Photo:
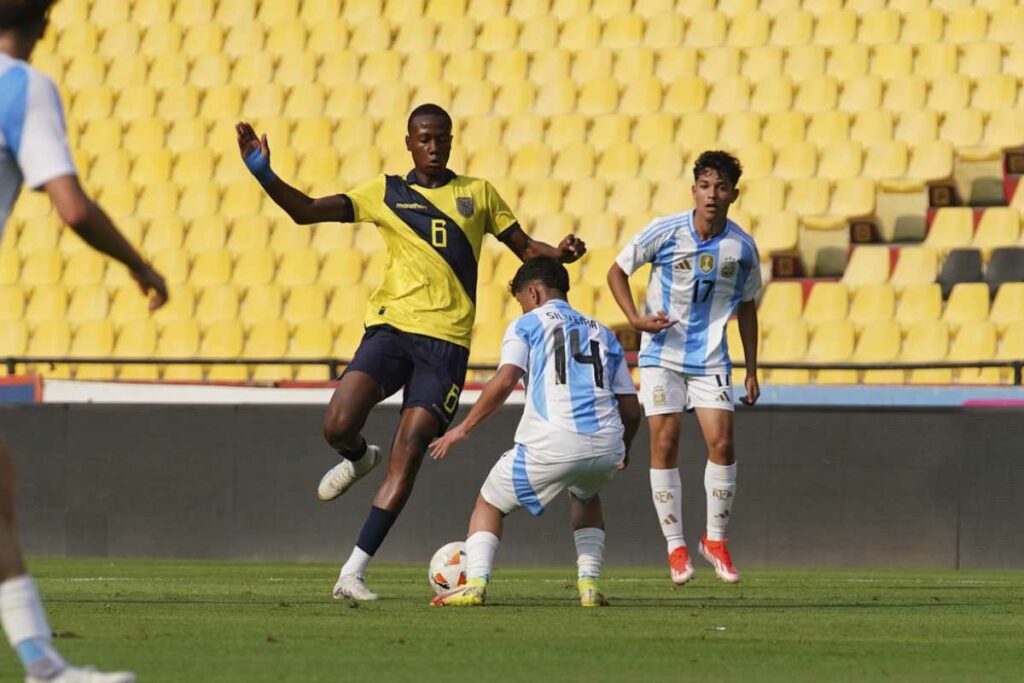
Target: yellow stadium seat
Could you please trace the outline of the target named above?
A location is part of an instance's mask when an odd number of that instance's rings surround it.
[[[288,218],[277,222],[273,229],[269,242],[270,250],[281,255],[287,251],[306,249],[310,246],[311,230],[305,226],[297,226]]]
[[[939,113],[931,109],[921,109],[919,110],[908,110],[900,113],[897,118],[897,123],[893,133],[895,139],[910,144],[918,144],[938,139],[938,125]]]
[[[762,259],[766,259],[773,253],[792,251],[798,246],[798,218],[793,212],[784,212],[765,214],[758,219],[753,233]]]
[[[525,182],[547,178],[550,174],[552,166],[552,157],[551,150],[542,143],[527,144],[519,149],[512,159],[509,170],[509,176],[519,182]]]
[[[932,80],[927,101],[927,107],[940,112],[945,112],[964,108],[969,105],[972,85],[970,80],[965,74],[947,74],[938,76]],[[1013,88],[1012,95],[1016,94],[1016,82],[1011,82]]]
[[[198,147],[204,147],[207,141],[205,125],[201,120],[197,119],[188,120],[183,118],[172,123],[166,135],[166,148],[173,153],[177,153]],[[128,129],[130,133],[134,124]]]
[[[571,214],[580,215],[604,210],[608,188],[605,181],[597,177],[578,177],[574,180],[568,182],[565,196],[563,202],[563,211]]]
[[[149,315],[147,301],[135,284],[123,284],[112,292],[111,299],[107,314],[112,323],[116,326],[120,327],[131,322],[148,319]],[[176,287],[171,289],[171,296],[172,307],[179,306],[179,291]]]
[[[836,108],[839,86],[835,78],[830,76],[819,76],[809,78],[801,82],[794,103],[794,108],[806,114],[813,114],[824,111],[829,111]]]
[[[778,363],[799,362],[803,360],[807,352],[808,340],[808,331],[805,322],[799,321],[783,322],[772,327],[766,335],[763,348],[759,359],[765,363]],[[766,373],[766,381],[775,384],[806,384],[809,380],[809,370],[771,370]]]
[[[997,291],[989,314],[989,320],[996,325],[999,332],[1004,334],[1010,326],[1024,322],[1024,283],[1016,282],[1008,282],[1001,285]]]
[[[313,83],[316,79],[317,63],[316,56],[311,52],[293,52],[282,55],[275,70],[275,79],[283,85],[293,87],[297,85]]]
[[[320,285],[302,285],[291,288],[287,303],[284,310],[283,317],[290,325],[297,325],[305,322],[323,319],[327,305],[326,289]]]
[[[269,28],[266,40],[265,48],[270,54],[283,56],[298,53],[304,50],[307,37],[306,23],[299,19],[293,18],[265,25]]]
[[[1002,43],[1019,45],[1024,39],[1024,11],[1019,5],[1015,6],[1008,4],[993,10],[988,27],[988,40]]]
[[[905,12],[903,19],[903,24],[900,36],[900,42],[925,48],[931,45],[938,44],[942,36],[944,16],[940,10],[933,8],[921,8]]]
[[[113,107],[114,92],[109,86],[83,87],[77,91],[71,103],[70,114],[72,119],[82,122],[87,122],[95,120],[108,118],[111,114]]]
[[[663,101],[663,109],[668,113],[674,115],[684,115],[689,113],[704,112],[707,95],[707,87],[704,80],[698,77],[682,77],[673,81],[665,91]],[[714,116],[712,112],[707,112],[709,116]]]
[[[73,357],[86,358],[98,358],[111,355],[114,345],[114,332],[113,327],[109,321],[99,320],[82,324],[75,334],[68,355]],[[111,380],[114,376],[114,369],[112,365],[105,364],[78,364],[74,377],[79,380]]]
[[[242,287],[250,287],[269,284],[273,279],[275,271],[275,265],[273,253],[268,249],[250,249],[239,254],[231,279],[232,284]]]
[[[264,194],[258,184],[249,179],[242,179],[231,183],[226,186],[218,208],[216,194],[209,193],[210,187],[196,184],[184,187],[181,203],[184,215],[201,216],[217,213],[230,219],[259,214],[263,205],[269,215],[280,215],[280,210],[271,202],[264,204]],[[186,203],[186,198],[196,201]]]
[[[936,282],[926,284],[917,284],[906,287],[901,293],[899,305],[896,311],[895,319],[905,331],[919,322],[938,320],[942,311],[942,303],[941,288]]]
[[[632,157],[634,148],[629,143],[632,127],[632,121],[630,117],[619,114],[607,114],[596,118],[592,122],[590,136],[590,141],[598,153],[603,153],[611,148],[625,146],[631,150],[625,156]]]
[[[142,184],[164,182],[170,179],[173,156],[166,150],[155,150],[146,154],[138,156],[132,165],[131,176],[133,180]]]
[[[907,184],[907,189],[914,188],[921,188],[926,183],[951,178],[953,174],[954,151],[951,143],[940,140],[933,140],[913,145],[910,151],[910,157],[904,179]]]
[[[207,54],[216,54],[221,52],[224,42],[224,29],[219,22],[207,21],[197,21],[188,25],[182,41],[182,50],[187,56],[194,57]]]
[[[8,284],[0,285],[0,320],[3,324],[0,327],[13,323],[22,319],[25,308],[25,293],[23,288],[18,284]]]
[[[444,70],[444,79],[455,86],[472,85],[482,87],[485,79],[487,56],[484,52],[477,50],[469,50],[462,54],[456,59],[447,59]]]
[[[310,117],[322,115],[324,109],[326,96],[323,86],[313,83],[305,83],[293,86],[285,104],[284,110],[291,116],[298,117]]]
[[[934,283],[938,270],[937,252],[927,247],[904,247],[899,250],[897,262],[889,281],[898,293],[910,285]]]
[[[920,109],[926,106],[927,82],[921,75],[911,75],[892,79],[886,82],[882,104],[886,110],[897,112]]]
[[[390,21],[383,17],[368,17],[353,25],[348,47],[356,52],[365,54],[376,51],[385,50],[391,47],[391,38],[393,27]]]
[[[776,45],[764,45],[756,47],[748,48],[744,50],[745,57],[742,63],[740,74],[748,78],[751,82],[756,84],[763,79],[778,79],[784,72],[784,49]],[[786,73],[790,98],[792,95],[792,78]]]
[[[783,210],[786,196],[786,189],[785,182],[778,178],[769,176],[742,182],[739,204],[742,209],[749,212],[755,216],[761,216]]]
[[[899,12],[893,9],[878,9],[865,13],[860,18],[857,42],[868,45],[876,45],[893,43],[898,40],[901,26],[901,16]]]
[[[152,26],[147,29],[139,47],[139,53],[148,57],[159,57],[163,55],[171,55],[179,53],[182,47],[183,39],[181,28],[175,22],[165,22]],[[152,66],[150,72],[152,75]]]
[[[206,216],[197,218],[191,222],[184,244],[185,248],[194,254],[210,251],[224,249],[227,237],[227,228],[223,219],[218,216]]]
[[[59,225],[54,221],[32,220],[22,229],[17,241],[18,252],[25,255],[38,251],[48,251],[53,250],[57,247],[60,235]]]
[[[895,292],[891,286],[885,283],[863,285],[855,291],[849,311],[848,318],[858,331],[873,323],[892,320],[895,314]]]
[[[979,79],[1000,74],[1002,70],[1002,47],[997,43],[984,43],[963,45],[960,50],[959,71],[971,79]],[[952,70],[945,73],[953,73]]]
[[[890,250],[887,246],[859,246],[853,249],[845,271],[842,277],[842,282],[846,284],[852,292],[863,286],[868,285],[885,283],[889,279],[891,258]]]
[[[364,316],[367,301],[371,290],[366,285],[359,283],[354,283],[335,289],[324,317],[337,329],[350,323],[361,324]]]
[[[28,286],[51,285],[58,282],[62,273],[62,260],[59,252],[55,249],[48,250],[38,250],[26,255],[22,262],[20,279],[21,283]]]
[[[1017,79],[1014,75],[1005,73],[987,75],[979,78],[975,83],[970,103],[972,107],[986,111],[994,111],[1008,109],[1013,107],[1018,95],[1018,88]],[[964,107],[968,103],[964,102]]]
[[[642,168],[643,178],[653,181],[664,180],[679,180],[688,169],[683,166],[686,159],[685,151],[673,142],[665,141],[660,146],[650,149],[645,153]]]
[[[26,354],[35,357],[56,357],[67,356],[71,345],[71,331],[67,321],[54,319],[43,322],[34,330],[26,347]],[[43,364],[24,368],[30,373],[40,374],[47,378],[54,379],[66,379],[70,377],[70,368],[63,364]]]
[[[826,53],[824,47],[817,45],[810,44],[806,45],[795,45],[786,49],[782,72],[790,76],[795,84],[801,84],[810,79],[824,77],[826,70]]]
[[[65,319],[68,303],[68,294],[63,284],[39,284],[32,288],[24,314],[24,318],[31,328],[36,328],[44,321],[51,320]]]
[[[223,321],[236,319],[239,314],[239,292],[235,286],[226,284],[209,286],[202,289],[195,310],[195,318],[202,330],[206,330],[212,325]]]
[[[920,322],[910,329],[900,357],[901,362],[921,363],[945,361],[949,348],[949,330],[944,322],[936,321]],[[950,383],[952,379],[952,371],[948,369],[916,369],[910,371],[909,382],[913,384],[931,384]]]
[[[627,93],[630,93],[629,97],[624,97],[623,102],[624,106],[628,99],[630,106],[649,105],[647,100],[655,94],[650,85],[645,84],[633,93],[629,88],[630,81],[634,79],[642,81],[654,75],[655,71],[655,52],[651,47],[643,46],[617,51],[613,56],[614,61],[613,76],[618,80],[627,84]],[[659,101],[661,92],[659,83],[657,94]]]
[[[341,0],[306,0],[301,3],[301,8],[298,15],[310,25],[315,25],[323,21],[337,18],[341,15],[342,9],[342,4]],[[346,3],[346,9],[348,9],[348,3]]]
[[[806,125],[805,117],[801,113],[793,111],[777,111],[766,116],[762,133],[762,139],[777,150],[782,150],[791,145],[795,145],[803,142]]]
[[[130,358],[134,359],[152,357],[156,349],[157,332],[156,325],[150,320],[139,320],[127,324],[120,328],[115,345],[111,354],[113,358]],[[118,380],[127,381],[154,381],[158,379],[158,370],[156,365],[134,364],[123,364],[116,367]]]
[[[284,253],[281,260],[275,281],[283,287],[296,287],[304,285],[310,285],[316,282],[319,271],[319,256],[317,252],[309,247]]]
[[[815,174],[817,169],[817,147],[811,143],[798,142],[781,148],[775,158],[774,175],[787,180],[809,178]],[[822,177],[815,180],[827,180]],[[827,197],[827,190],[824,195]]]
[[[283,298],[281,287],[275,284],[250,286],[247,290],[238,312],[238,318],[244,326],[251,327],[261,322],[278,319],[281,315]]]
[[[893,321],[878,321],[865,324],[859,338],[850,362],[868,364],[882,364],[896,361],[899,356],[901,347],[901,334],[899,326]],[[903,370],[877,369],[864,371],[863,384],[903,384],[905,374]]]
[[[984,321],[964,325],[956,335],[946,361],[957,362],[988,361],[994,359],[996,354],[997,344],[996,328],[992,323]],[[956,381],[963,384],[998,383],[999,379],[999,370],[995,368],[965,368],[955,371]]]
[[[270,3],[261,3],[255,17],[266,25],[272,25],[276,23],[294,19],[300,15],[300,4],[299,0],[277,0],[276,2]]]
[[[67,58],[80,54],[90,54],[96,52],[99,41],[99,34],[96,26],[88,21],[68,25],[60,31],[60,38],[56,46],[56,52],[60,55]]]
[[[867,147],[864,161],[863,174],[868,177],[878,180],[899,178],[903,176],[907,168],[909,152],[906,143],[896,141],[887,143],[878,144]]]
[[[871,74],[886,80],[899,77],[904,77],[913,73],[913,50],[911,45],[902,43],[876,44],[872,50],[872,58],[870,70]]]
[[[634,126],[631,141],[648,154],[659,150],[665,146],[675,144],[675,122],[673,116],[663,113],[655,112],[642,115],[638,115]]]
[[[235,0],[228,2],[220,2],[213,17],[225,25],[231,25],[242,22],[248,22],[257,18],[257,0]]]
[[[946,15],[946,27],[944,35],[945,40],[956,43],[975,43],[984,41],[987,33],[989,16],[987,11],[978,7],[964,7],[955,9]]]
[[[152,220],[145,239],[142,244],[144,250],[149,253],[155,253],[167,249],[177,249],[181,247],[184,241],[185,228],[182,220],[175,216],[163,216]]]
[[[526,216],[537,216],[541,214],[558,212],[561,208],[562,197],[564,193],[563,183],[557,180],[548,180],[540,179],[524,183],[523,192],[517,205],[519,212]]]
[[[989,316],[989,294],[988,285],[984,283],[959,283],[954,285],[942,316],[942,320],[946,322],[954,334],[958,332],[962,326],[980,322],[986,320]]]
[[[264,359],[269,360],[283,358],[287,351],[289,337],[287,324],[283,321],[277,320],[267,320],[254,325],[246,341],[242,356],[247,359]],[[251,380],[255,382],[273,382],[291,379],[293,372],[291,366],[285,365],[268,364],[251,366]]]
[[[103,257],[98,252],[88,249],[79,251],[67,259],[62,280],[68,287],[76,287],[90,285],[97,285],[103,283],[106,263]]]
[[[330,325],[327,321],[311,321],[299,325],[292,336],[287,353],[287,357],[299,359],[313,359],[330,357],[333,344],[333,337]],[[315,365],[303,365],[297,367],[295,379],[299,381],[326,381],[330,379],[326,370],[323,366]]]
[[[231,253],[224,249],[219,249],[200,253],[195,257],[190,274],[189,283],[197,287],[207,287],[226,284],[231,282],[232,264]]]
[[[351,75],[356,59],[355,53],[346,50],[348,43],[348,24],[342,19],[335,17],[310,25],[306,49],[314,54],[323,56],[320,75],[324,75],[331,71],[330,67],[344,67],[337,73],[336,78],[340,78],[345,74]],[[325,85],[329,83],[322,81]]]
[[[99,119],[88,122],[85,126],[78,143],[79,148],[93,156],[113,150],[118,149],[121,145],[122,134],[120,121],[112,119]],[[161,130],[160,135],[163,135]]]
[[[639,170],[640,160],[640,151],[633,145],[629,143],[607,149],[601,154],[597,167],[597,172],[600,178],[615,182],[635,177]]]
[[[8,248],[2,248],[0,251],[0,285],[14,284],[18,279],[21,264],[19,255],[15,250]]]
[[[1010,361],[1024,359],[1024,322],[1017,322],[1008,326],[1004,332],[995,357],[996,361]],[[999,371],[1002,383],[1011,383],[1013,375],[1012,369],[1006,368]]]
[[[265,30],[261,23],[250,21],[245,21],[232,24],[224,24],[228,28],[224,40],[222,50],[230,57],[236,58],[246,54],[259,52],[263,49],[265,40]]]
[[[185,359],[197,356],[200,346],[200,332],[198,326],[194,320],[180,320],[166,325],[161,332],[154,356],[161,359]],[[202,371],[200,365],[183,364],[163,365],[163,379],[169,381],[198,381],[202,379]]]
[[[827,179],[819,177],[805,177],[791,181],[786,196],[786,208],[801,216],[817,216],[827,213],[830,203],[830,194],[831,190],[830,183]]]
[[[510,50],[516,47],[519,33],[519,22],[513,18],[504,16],[490,19],[482,22],[477,40],[478,48],[487,52],[497,52],[505,50]],[[417,32],[422,32],[422,29],[417,29]]]
[[[359,76],[361,81],[368,85],[374,86],[398,80],[401,76],[402,64],[401,56],[395,52],[382,50],[369,53],[364,57]]]
[[[827,111],[814,114],[808,120],[805,136],[806,140],[821,147],[822,161],[823,166],[830,164],[825,160],[830,156],[828,146],[835,144],[839,144],[850,139],[850,118],[845,112],[833,111]],[[858,151],[856,164],[859,173],[862,151]]]
[[[840,321],[847,318],[849,299],[849,294],[845,284],[834,282],[819,282],[812,287],[803,312],[803,319],[807,324],[812,332],[824,323]]]
[[[766,286],[762,300],[758,309],[759,324],[767,331],[779,324],[795,322],[800,319],[803,308],[803,293],[802,286],[797,282],[787,282],[773,281]]]
[[[76,88],[101,86],[105,84],[106,67],[103,58],[97,54],[84,54],[72,57],[65,72],[66,77],[70,83],[74,83]],[[38,65],[33,59],[33,65],[38,69]]]
[[[644,178],[631,178],[621,180],[612,186],[608,200],[608,204],[621,214],[629,215],[645,212],[649,209],[651,196],[651,183]]]
[[[964,247],[970,244],[974,231],[974,225],[973,210],[968,207],[943,207],[938,209],[924,242],[926,246],[945,254],[951,249]]]
[[[892,113],[885,110],[871,110],[856,113],[850,132],[850,140],[866,146],[884,145],[893,140],[894,121]]]
[[[736,75],[713,83],[711,90],[708,96],[706,106],[709,111],[720,115],[727,116],[732,113],[745,111],[750,103],[751,85],[747,77]]]
[[[863,158],[863,147],[859,142],[851,141],[840,141],[821,148],[817,172],[820,177],[830,180],[854,179],[860,174]],[[874,192],[872,186],[872,202]]]
[[[689,17],[685,44],[697,48],[706,48],[721,45],[725,42],[728,28],[728,22],[726,16],[720,12],[709,10],[698,10]]]
[[[842,87],[838,105],[839,109],[854,114],[863,111],[873,111],[878,109],[881,101],[882,81],[877,75],[864,75],[844,81]]]
[[[726,40],[728,44],[745,49],[763,45],[768,41],[770,22],[768,15],[751,10],[741,12],[730,18],[728,31]]]
[[[807,362],[822,363],[834,363],[849,362],[854,350],[854,326],[847,320],[835,320],[821,323],[814,332],[809,345],[806,358]],[[856,370],[818,370],[815,374],[815,383],[820,384],[855,384],[857,379]]]
[[[75,24],[88,23],[89,15],[89,3],[84,0],[79,0],[75,1],[63,2],[56,5],[49,15],[49,19],[54,28],[61,30]]]
[[[922,44],[915,47],[914,73],[929,79],[957,72],[958,57],[956,46],[948,43],[935,42]],[[938,20],[938,29],[941,33],[942,19],[940,14]]]
[[[588,248],[619,247],[618,232],[618,217],[607,213],[599,212],[581,215],[579,219],[577,234],[587,243]],[[562,230],[555,241],[550,243],[555,244],[568,234],[568,230]]]
[[[821,45],[828,46],[840,45],[853,42],[856,34],[857,24],[857,16],[852,10],[846,9],[827,10],[819,14],[815,28],[814,42]]]
[[[242,352],[244,335],[240,324],[236,321],[224,321],[210,327],[203,336],[199,356],[231,359],[238,358]],[[248,368],[244,365],[212,365],[207,367],[207,377],[208,381],[227,382],[244,382],[248,380]]]
[[[741,71],[742,51],[734,46],[720,46],[708,48],[702,51],[704,56],[696,73],[709,84],[732,77],[739,76]]]

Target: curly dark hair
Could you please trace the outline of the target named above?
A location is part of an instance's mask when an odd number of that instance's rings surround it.
[[[696,160],[693,170],[695,182],[706,170],[715,170],[721,178],[728,179],[733,186],[737,185],[742,174],[742,167],[738,159],[727,152],[719,150],[704,151]]]
[[[50,10],[57,0],[0,0],[0,30],[8,30],[12,29],[20,31],[36,28],[46,23]]]
[[[557,259],[547,256],[538,256],[525,261],[519,268],[509,286],[510,292],[515,296],[528,282],[539,281],[548,288],[560,291],[564,294],[568,294],[570,287],[569,276],[565,267]]]

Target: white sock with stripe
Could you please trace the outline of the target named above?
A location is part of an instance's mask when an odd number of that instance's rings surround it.
[[[603,560],[606,534],[603,529],[592,527],[574,530],[574,539],[577,552],[578,578],[599,578]]]
[[[736,463],[726,466],[715,464],[708,460],[705,471],[705,486],[707,498],[707,536],[709,540],[716,541],[725,540],[736,490]]]
[[[686,545],[683,533],[681,493],[681,480],[678,468],[662,469],[651,468],[650,473],[650,478],[653,501],[660,525],[661,530],[666,540],[668,555],[676,549]]]
[[[466,540],[467,566],[467,579],[480,578],[489,581],[493,568],[494,560],[500,541],[495,534],[485,531],[479,531],[470,535]]]

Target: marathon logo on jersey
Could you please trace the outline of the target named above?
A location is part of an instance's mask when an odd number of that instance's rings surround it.
[[[728,258],[723,261],[720,271],[723,277],[730,278],[737,272],[738,262],[733,258]]]
[[[418,203],[395,203],[396,208],[410,210],[421,210],[425,211],[429,209],[426,205]]]
[[[715,259],[713,254],[701,254],[699,260],[699,266],[703,274],[711,273],[714,269],[715,265]]]
[[[460,215],[466,218],[472,217],[475,207],[474,199],[471,197],[456,197],[455,200],[457,210]]]

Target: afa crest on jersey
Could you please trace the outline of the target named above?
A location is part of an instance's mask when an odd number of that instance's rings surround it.
[[[475,205],[473,197],[456,197],[455,200],[457,209],[460,215],[466,218],[472,217],[475,209]]]
[[[714,270],[715,262],[715,257],[711,254],[701,254],[699,260],[699,267],[704,274],[708,274]]]

